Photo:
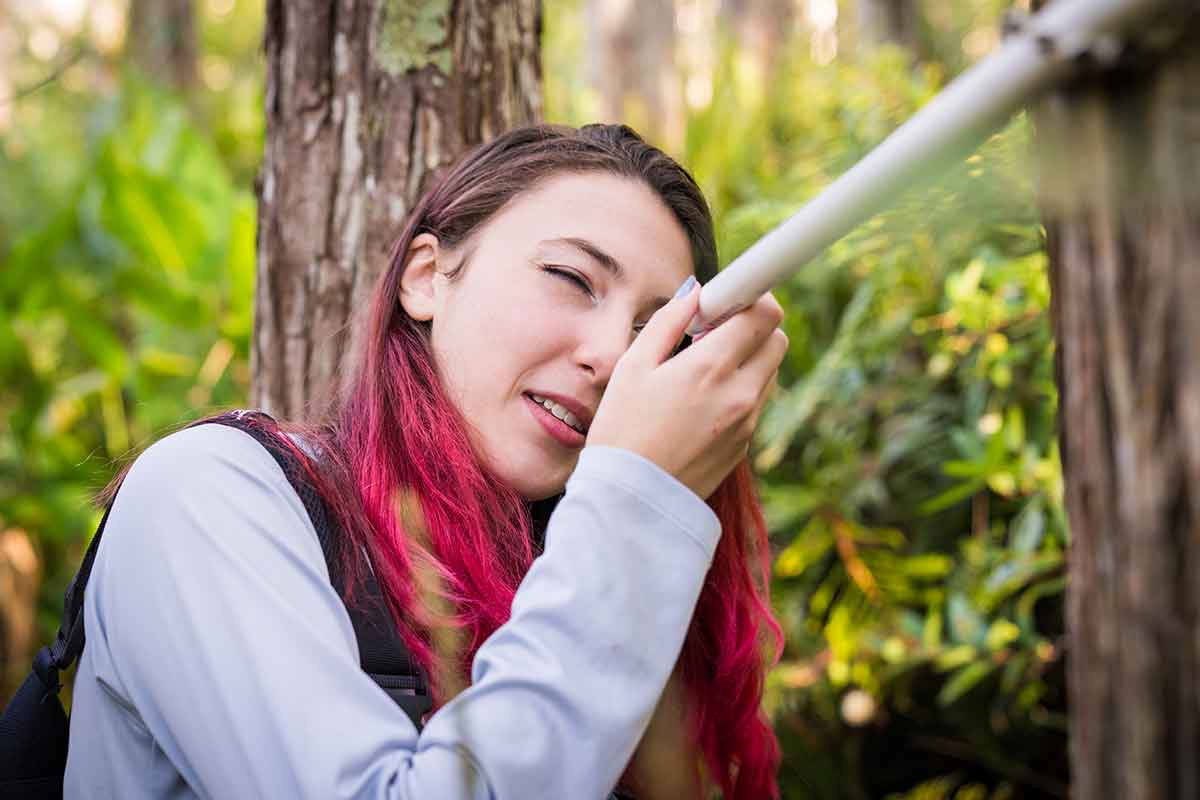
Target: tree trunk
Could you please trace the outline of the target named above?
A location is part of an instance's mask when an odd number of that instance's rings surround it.
[[[132,59],[144,73],[163,81],[178,91],[187,91],[196,83],[197,39],[192,0],[132,0],[129,9],[128,49]]]
[[[792,0],[721,0],[717,17],[737,42],[741,54],[750,58],[756,64],[761,80],[771,81],[777,79],[775,71],[794,32],[796,19],[796,3]]]
[[[915,46],[917,29],[917,7],[914,0],[858,0],[856,5],[860,38],[863,43],[876,45],[888,43],[909,47]]]
[[[347,324],[353,311],[362,309],[407,214],[434,178],[466,150],[512,127],[537,121],[542,113],[539,59],[540,7],[537,0],[500,0],[399,2],[395,0],[269,0],[265,36],[267,67],[265,154],[258,182],[259,202],[252,405],[284,418],[321,414],[346,370]]]
[[[675,0],[588,0],[586,14],[592,83],[599,91],[602,121],[627,123],[658,144],[672,150],[680,146],[683,139],[682,83],[675,59]]]
[[[1181,5],[1167,25],[1178,37],[1156,54],[1088,78],[1046,100],[1038,112],[1038,132],[1058,356],[1062,450],[1071,533],[1067,608],[1072,796],[1078,800],[1200,797],[1200,705],[1197,697],[1200,654],[1200,450],[1200,315],[1191,307],[1200,294],[1200,30]],[[1146,25],[1139,32],[1164,31],[1161,25]]]

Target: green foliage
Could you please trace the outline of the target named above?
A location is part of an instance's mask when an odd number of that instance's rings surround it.
[[[242,0],[223,0],[219,2],[197,3],[199,34],[199,69],[202,86],[183,98],[192,112],[197,134],[210,140],[230,177],[233,186],[248,189],[252,186],[262,154],[265,123],[264,94],[266,66],[263,48],[262,31],[265,3]]]
[[[931,757],[910,740],[947,739],[964,747],[989,787],[1014,783],[1024,792],[1048,791],[1065,767],[1053,761],[1047,780],[1011,755],[1049,742],[1062,754],[1060,615],[1066,530],[1055,430],[1056,401],[1046,265],[1027,165],[1028,122],[1019,118],[961,166],[864,225],[804,268],[775,293],[787,310],[785,329],[792,341],[777,395],[761,423],[755,456],[775,542],[774,602],[787,632],[787,650],[769,685],[769,700],[787,747],[786,792],[795,797],[882,796],[963,759]],[[798,58],[767,85],[743,86],[734,57],[725,58],[710,107],[694,112],[685,157],[712,202],[723,256],[728,261],[854,163],[941,88],[938,68],[911,64],[905,52],[889,49],[820,67]],[[980,794],[961,788],[916,796],[992,797],[980,783]]]
[[[81,101],[77,96],[47,98],[26,112],[8,138],[29,143],[16,164],[25,181],[5,180],[4,191],[24,197],[22,207],[3,226],[11,235],[0,255],[0,412],[0,526],[26,529],[40,546],[49,577],[43,593],[43,639],[55,628],[61,593],[97,520],[88,500],[111,476],[115,463],[169,427],[211,405],[230,404],[245,395],[253,281],[254,201],[248,190],[234,187],[225,166],[178,100],[129,78],[119,92],[68,113],[85,124],[60,138],[35,131],[46,118],[58,120],[69,111],[56,105],[60,100]],[[49,186],[31,178],[44,165],[61,176]]]

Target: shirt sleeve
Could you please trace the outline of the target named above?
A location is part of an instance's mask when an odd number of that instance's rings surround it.
[[[603,798],[623,772],[677,658],[720,533],[717,517],[695,494],[651,463],[626,450],[586,447],[547,530],[547,549],[534,563],[515,596],[512,617],[477,651],[471,686],[432,716],[420,736],[403,712],[360,669],[352,625],[329,580],[320,546],[302,503],[271,456],[245,432],[210,424],[179,432],[150,447],[132,467],[113,508],[86,595],[86,625],[98,682],[144,726],[190,787],[201,797],[507,798]]]

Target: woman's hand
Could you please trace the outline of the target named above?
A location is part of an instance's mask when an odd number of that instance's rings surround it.
[[[741,311],[676,356],[670,357],[698,307],[699,291],[694,289],[690,294],[673,300],[657,312],[618,362],[588,433],[588,444],[627,448],[655,463],[706,499],[743,458],[787,348],[787,336],[778,328],[783,316],[783,309],[769,293]]]

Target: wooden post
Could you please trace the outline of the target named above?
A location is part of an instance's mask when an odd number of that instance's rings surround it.
[[[1116,65],[1101,69],[1044,101],[1037,112],[1037,142],[1050,261],[1060,394],[1061,440],[1071,534],[1067,619],[1072,795],[1076,800],[1200,798],[1198,667],[1200,660],[1200,312],[1194,307],[1200,300],[1200,32],[1196,14],[1173,13],[1138,29],[1138,45]]]

